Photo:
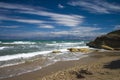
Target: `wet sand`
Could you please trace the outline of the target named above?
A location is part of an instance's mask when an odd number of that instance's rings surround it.
[[[75,72],[75,73],[77,72],[78,73],[81,68],[90,68],[90,73],[91,71],[93,75],[92,75],[94,78],[92,80],[98,80],[100,79],[96,78],[98,75],[98,77],[102,75],[103,73],[104,75],[104,70],[105,69],[101,66],[105,65],[105,63],[111,62],[111,61],[120,59],[120,52],[115,52],[117,51],[108,52],[109,51],[105,52],[96,52],[88,54],[91,56],[83,58],[79,60],[69,61],[64,61],[58,62],[52,65],[50,65],[39,70],[32,72],[26,73],[21,75],[8,78],[4,79],[0,79],[1,80],[76,80],[80,79],[75,76],[78,74],[71,74],[71,72]],[[119,73],[117,76],[119,76],[120,73],[120,69],[114,71],[110,69],[110,70],[107,71],[112,73],[113,71],[115,74]],[[89,78],[89,74],[88,76],[87,74],[83,80],[86,78],[88,80],[90,80]],[[101,74],[95,74],[98,73],[100,72],[99,71],[103,71],[103,72],[99,73]],[[114,80],[120,80],[120,77],[117,77],[119,78]],[[25,64],[23,65],[30,65],[27,63]],[[39,59],[37,63],[36,61],[36,64],[39,63]],[[62,74],[67,74],[65,75],[60,75]],[[97,71],[98,71],[99,72],[95,72]],[[101,78],[100,80],[102,80]]]

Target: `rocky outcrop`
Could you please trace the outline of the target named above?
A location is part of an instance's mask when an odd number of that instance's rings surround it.
[[[61,53],[61,51],[55,50],[53,51],[51,52],[53,53]]]
[[[120,50],[120,30],[116,30],[116,31],[111,32],[105,35],[103,35],[99,37],[98,36],[95,40],[88,43],[86,44],[90,47],[99,48],[111,50]]]
[[[111,47],[106,45],[101,45],[101,48],[108,50],[113,50],[115,49]]]
[[[66,50],[69,50],[71,52],[79,52],[78,48],[69,48]]]
[[[90,52],[90,49],[86,48],[69,48],[68,50],[71,52],[79,52],[86,53]]]

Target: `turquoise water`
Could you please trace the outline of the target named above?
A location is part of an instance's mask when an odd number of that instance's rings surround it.
[[[40,55],[49,54],[51,51],[56,50],[64,50],[66,49],[67,51],[67,48],[76,47],[87,47],[86,44],[88,41],[0,41],[0,67],[2,64],[3,66],[5,62],[6,65],[5,61],[9,61],[12,60],[14,64],[14,60],[20,59],[31,58],[35,56]],[[64,51],[63,52],[64,54]]]
[[[0,56],[11,55],[23,53],[29,54],[31,52],[41,51],[45,51],[48,50],[46,51],[57,49],[62,49],[70,47],[85,46],[86,44],[85,43],[89,41],[0,41]]]
[[[13,61],[19,59],[31,58],[38,55],[42,55],[49,54],[51,51],[56,50],[63,50],[63,54],[65,49],[67,50],[67,48],[76,47],[87,47],[86,44],[88,41],[0,41],[0,67],[2,64],[3,66],[5,61],[9,61],[11,60]]]
[[[80,48],[88,48],[88,46],[86,46],[86,43],[90,41],[85,41],[79,40],[81,41],[0,41],[0,68],[2,68],[8,66],[18,65],[19,64],[24,63],[29,60],[31,60],[37,58],[45,59],[44,63],[41,67],[41,65],[34,65],[34,67],[30,68],[32,67],[24,67],[24,69],[20,68],[21,69],[14,69],[8,70],[10,72],[7,72],[7,70],[3,71],[6,72],[1,74],[0,73],[0,78],[8,77],[12,75],[13,76],[24,73],[33,71],[39,69],[41,69],[44,65],[44,67],[48,65],[52,64],[58,61],[62,61],[77,60],[81,58],[86,56],[86,54],[85,56],[83,52],[83,54],[79,52],[80,53],[75,54],[68,51],[67,48],[73,48],[71,47],[77,48],[75,47]],[[55,50],[60,50],[61,52],[57,54],[51,52]]]

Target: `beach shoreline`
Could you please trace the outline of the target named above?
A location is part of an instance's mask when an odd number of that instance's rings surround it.
[[[90,56],[86,57],[85,57],[78,60],[66,61],[61,61],[57,62],[54,64],[50,65],[46,67],[43,67],[42,69],[32,72],[27,73],[20,75],[16,76],[3,79],[0,79],[1,80],[44,80],[46,77],[46,80],[48,80],[48,79],[51,75],[51,78],[50,80],[54,80],[52,79],[57,77],[52,77],[53,76],[56,74],[59,74],[61,70],[61,72],[63,72],[67,70],[67,71],[71,70],[70,71],[75,68],[86,65],[88,68],[89,66],[89,65],[97,62],[101,63],[103,61],[104,63],[104,59],[105,61],[107,57],[108,58],[108,62],[110,61],[109,58],[110,58],[112,62],[112,58],[115,59],[116,59],[120,58],[120,56],[116,56],[117,54],[120,55],[119,53],[120,53],[119,51],[101,51],[103,52],[95,51],[97,52],[93,52],[89,54],[86,54]],[[65,80],[69,80],[70,79],[65,79]],[[108,56],[111,55],[113,56]],[[28,65],[27,63],[26,65]],[[65,77],[67,78],[67,76]],[[55,80],[57,80],[56,78]],[[59,79],[59,76],[58,77]]]
[[[88,56],[89,52],[88,54],[85,53],[83,57],[78,60],[74,60],[64,61],[59,61],[50,65],[43,67],[40,69],[30,72],[25,73],[20,75],[13,76],[6,78],[0,79],[1,80],[11,80],[9,79],[14,80],[13,78],[19,77],[23,77],[25,74],[25,77],[30,74],[31,76],[31,74],[35,76],[38,75],[35,73],[41,74],[43,75],[39,75],[36,77],[42,77],[48,75],[46,74],[51,74],[51,71],[53,73],[54,72],[58,72],[56,71],[67,69],[75,66],[81,61],[80,65],[81,64],[85,62],[86,64],[87,62],[87,60],[89,61],[92,60],[92,58],[89,59],[91,60],[88,60],[89,56],[88,58]],[[25,63],[12,66],[8,66],[6,67],[0,68],[1,73],[6,71],[7,70],[18,69],[27,67],[31,66],[32,67],[33,66],[34,67],[35,65],[39,65],[44,63],[44,60],[40,59],[37,60],[32,62],[27,62]],[[29,78],[28,80],[30,80]]]

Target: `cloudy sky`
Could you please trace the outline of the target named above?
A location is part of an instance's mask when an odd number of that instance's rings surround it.
[[[72,36],[73,38],[76,37],[93,37],[104,34],[108,32],[112,31],[116,29],[120,29],[120,0],[0,0],[0,38],[17,38],[21,39],[24,38],[33,38],[40,37],[38,38],[47,37],[45,38],[52,37],[50,38],[59,37],[68,37]]]

